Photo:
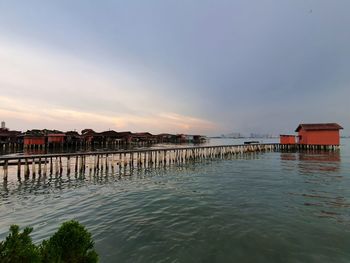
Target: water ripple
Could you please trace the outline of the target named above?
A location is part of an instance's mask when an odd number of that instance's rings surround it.
[[[291,153],[268,153],[252,155],[248,157],[241,156],[227,160],[217,160],[149,170],[132,170],[124,174],[101,173],[97,175],[62,177],[42,177],[23,181],[19,183],[14,180],[0,186],[0,238],[4,238],[10,224],[16,223],[22,226],[34,226],[33,239],[39,242],[54,232],[63,221],[71,219],[79,219],[92,233],[102,262],[286,262],[349,262],[350,226],[350,168],[347,162],[342,162],[347,155],[341,157],[333,154],[307,153],[303,154]]]

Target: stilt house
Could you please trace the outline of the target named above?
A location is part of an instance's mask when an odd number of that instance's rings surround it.
[[[300,124],[294,132],[298,132],[298,143],[304,145],[340,145],[340,135],[339,133],[340,129],[343,129],[339,124],[335,123],[319,123],[315,124]]]

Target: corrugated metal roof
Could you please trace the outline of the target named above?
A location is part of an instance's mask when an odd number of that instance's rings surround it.
[[[339,124],[335,123],[317,123],[315,124],[299,124],[299,125],[295,131],[296,132],[297,132],[301,129],[308,131],[315,130],[335,130],[344,129]]]

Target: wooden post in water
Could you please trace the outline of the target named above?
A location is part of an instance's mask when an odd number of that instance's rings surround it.
[[[80,174],[82,175],[84,173],[85,169],[85,160],[84,155],[80,155],[79,159],[80,157]]]
[[[94,175],[96,173],[97,169],[97,157],[95,154],[93,157],[93,167]]]
[[[32,177],[34,178],[36,175],[35,163],[35,159],[33,157],[32,162]]]
[[[50,159],[50,177],[53,173],[53,160],[51,156]]]
[[[28,162],[28,158],[25,158],[25,178],[28,178],[30,174],[29,166]]]
[[[68,156],[67,159],[67,174],[69,177],[71,170],[71,166],[70,168],[71,165],[70,160],[70,156]]]
[[[41,176],[42,172],[41,162],[41,158],[39,156],[38,170],[38,175]]]
[[[123,154],[119,153],[119,159],[118,157],[119,161],[118,159],[119,173],[121,171],[122,163],[122,155]]]
[[[141,157],[142,159],[142,167],[146,168],[147,166],[146,152],[143,152]]]
[[[17,168],[17,175],[18,181],[21,181],[21,159],[18,159]]]
[[[102,154],[98,154],[97,157],[97,168],[98,174],[100,170],[101,172],[102,173],[104,169],[103,169],[104,167],[103,156]]]
[[[5,160],[4,163],[3,167],[4,173],[4,179],[3,177],[4,181],[7,181],[8,177],[8,160]]]
[[[78,156],[76,156],[75,161],[75,174],[79,173],[78,172]]]
[[[59,160],[59,172],[60,176],[62,176],[63,170],[62,159],[60,155]]]
[[[54,164],[54,175],[57,176],[58,176],[58,157],[55,157]]]

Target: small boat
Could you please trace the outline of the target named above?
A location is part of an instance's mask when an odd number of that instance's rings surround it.
[[[261,142],[257,141],[245,141],[244,144],[258,144]]]

